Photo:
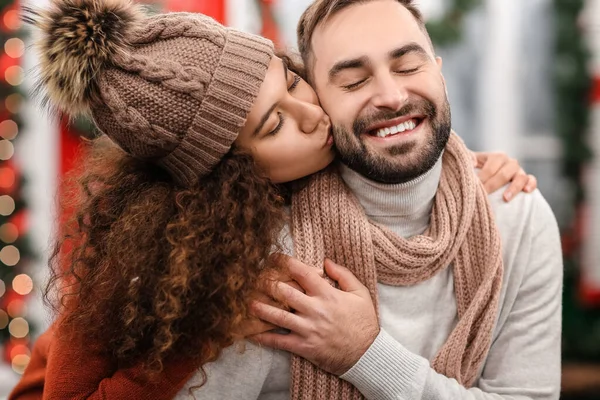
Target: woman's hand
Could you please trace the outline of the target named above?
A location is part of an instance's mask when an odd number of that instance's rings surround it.
[[[271,285],[276,284],[280,282],[284,283],[297,290],[304,292],[302,288],[297,282],[293,280],[287,272],[283,271],[272,271],[265,274],[263,284],[264,286],[261,291],[255,293],[253,300],[261,302],[286,311],[291,311],[288,306],[277,301],[265,294],[270,292],[272,290]],[[242,323],[238,332],[239,336],[245,338],[270,331],[278,328],[278,327],[252,316],[251,318]],[[318,271],[321,276],[323,271]]]
[[[534,191],[537,187],[537,179],[532,175],[525,172],[521,167],[516,159],[510,158],[506,153],[490,152],[474,152],[473,154],[475,167],[480,169],[478,175],[488,193],[494,192],[505,185],[511,183],[502,196],[507,203],[518,193],[522,191],[528,193]]]

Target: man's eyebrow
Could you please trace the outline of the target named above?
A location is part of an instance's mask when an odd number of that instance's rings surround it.
[[[334,65],[329,71],[329,79],[330,81],[336,78],[337,75],[341,72],[348,69],[358,69],[363,68],[369,65],[370,63],[367,57],[363,56],[358,58],[347,60],[340,61],[334,64]]]
[[[389,54],[389,59],[397,59],[402,57],[407,54],[412,53],[416,53],[423,57],[430,58],[426,50],[418,44],[414,42],[412,42],[401,47],[393,50]]]

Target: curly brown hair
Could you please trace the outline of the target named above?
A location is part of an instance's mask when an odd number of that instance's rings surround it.
[[[149,373],[160,372],[167,357],[171,355],[193,355],[200,366],[217,358],[222,350],[235,341],[242,323],[249,318],[249,302],[265,271],[278,268],[268,257],[278,246],[278,237],[287,219],[280,191],[256,165],[251,155],[233,147],[210,175],[191,188],[178,187],[166,172],[159,167],[128,155],[107,139],[101,138],[86,143],[85,160],[77,180],[79,188],[71,198],[68,207],[74,208],[74,217],[65,227],[50,259],[51,274],[44,298],[60,314],[62,327],[69,333],[65,340],[77,339],[99,344],[122,365],[142,363]]]

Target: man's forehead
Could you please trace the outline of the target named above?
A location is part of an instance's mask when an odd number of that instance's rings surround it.
[[[314,60],[325,62],[330,66],[337,62],[349,59],[379,55],[383,52],[386,54],[409,43],[417,43],[425,49],[429,48],[427,38],[413,15],[403,6],[399,3],[394,1],[378,1],[370,3],[364,3],[348,7],[334,15],[316,28],[312,37],[312,48]],[[381,15],[384,7],[392,10]],[[375,3],[381,3],[378,10]],[[382,23],[371,23],[378,20]]]

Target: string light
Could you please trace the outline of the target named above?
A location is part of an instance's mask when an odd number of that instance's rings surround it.
[[[14,58],[19,58],[24,55],[25,46],[22,40],[18,38],[12,38],[7,40],[4,47],[5,52],[9,57]]]
[[[20,252],[16,247],[12,245],[8,245],[3,248],[0,252],[0,259],[5,265],[9,266],[13,266],[17,264],[20,259]]]
[[[4,242],[5,244],[9,244],[13,243],[18,239],[19,233],[18,229],[16,225],[12,223],[7,223],[1,226],[0,227],[0,240]]]
[[[20,66],[16,65],[18,66],[11,66],[5,69],[5,79],[9,84],[13,86],[17,86],[21,84],[23,80],[23,76],[24,74],[23,70]]]
[[[14,291],[19,294],[24,296],[28,294],[32,291],[33,287],[33,282],[31,278],[26,274],[21,274],[16,276],[13,280],[12,285]]]
[[[17,317],[10,321],[8,328],[11,335],[16,338],[23,338],[28,335],[29,331],[29,324],[25,319],[21,317]]]
[[[8,119],[0,122],[0,136],[5,139],[10,140],[15,139],[18,134],[18,126],[16,122],[12,120]],[[8,97],[7,99],[7,109],[8,107]],[[11,105],[15,105],[12,102]],[[18,105],[20,106],[20,102]]]
[[[12,143],[10,141],[6,140],[0,140],[0,160],[8,160],[12,158],[14,154],[14,147]]]
[[[4,79],[7,93],[2,94],[3,101],[0,105],[0,110],[5,110],[0,120],[0,193],[9,195],[0,195],[0,276],[6,276],[6,283],[0,279],[0,298],[4,310],[0,308],[0,331],[6,328],[11,337],[3,333],[0,342],[0,348],[6,348],[13,371],[22,374],[30,361],[31,354],[30,345],[30,325],[25,317],[27,313],[26,300],[23,296],[29,295],[33,289],[33,280],[16,265],[29,253],[19,243],[20,232],[17,223],[7,221],[15,212],[17,207],[21,208],[20,193],[21,180],[19,171],[9,162],[15,155],[15,148],[12,142],[19,134],[18,115],[21,111],[24,100],[17,87],[23,83],[26,71],[20,65],[19,60],[25,53],[25,42],[17,37],[22,24],[21,14],[18,0],[2,7],[0,17],[2,50],[4,51],[3,64],[0,68],[0,79]],[[8,276],[12,277],[12,282],[8,280]],[[10,267],[17,266],[13,271]]]
[[[23,99],[21,95],[17,93],[13,93],[13,94],[8,95],[5,100],[5,105],[7,110],[13,114],[17,114],[20,110],[20,109]],[[11,140],[14,138],[8,138],[7,139]],[[16,127],[16,122],[15,125]]]
[[[5,329],[8,325],[9,321],[9,317],[7,313],[3,310],[0,309],[0,330]]]

